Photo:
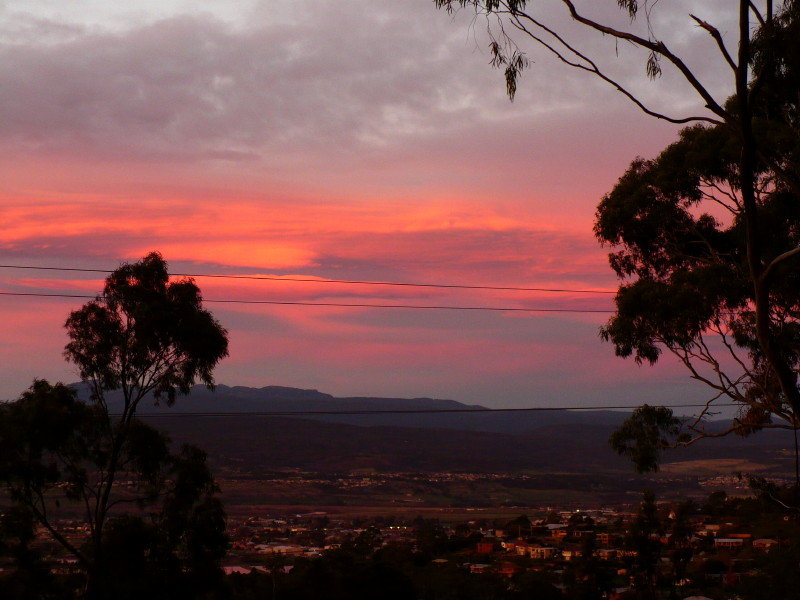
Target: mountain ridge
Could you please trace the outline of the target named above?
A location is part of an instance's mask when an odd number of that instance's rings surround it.
[[[582,424],[618,426],[630,413],[605,410],[567,411],[497,412],[481,404],[466,404],[455,400],[424,397],[409,398],[358,396],[337,397],[317,390],[278,386],[250,387],[218,384],[214,392],[196,384],[188,396],[179,397],[173,407],[154,403],[152,399],[146,399],[139,405],[139,414],[200,413],[296,412],[301,413],[325,411],[342,412],[375,411],[385,410],[388,414],[298,414],[299,418],[364,426],[390,426],[478,431],[517,434],[537,429],[544,426],[562,424]],[[109,407],[112,411],[121,409],[121,394],[113,391],[109,396]],[[88,388],[84,383],[72,384],[82,398],[89,398]],[[447,411],[467,410],[472,412],[423,412],[440,410]],[[406,413],[389,411],[424,411]]]
[[[607,442],[612,431],[631,413],[610,411],[494,412],[483,406],[429,398],[336,397],[316,390],[271,386],[259,388],[219,385],[215,393],[197,385],[190,396],[179,398],[175,406],[155,405],[147,398],[138,409],[139,417],[166,431],[176,443],[193,443],[205,449],[218,472],[256,475],[270,470],[295,469],[330,472],[366,468],[390,471],[434,471],[465,470],[485,472],[504,472],[524,470],[594,474],[631,472],[629,463],[614,453]],[[787,469],[791,439],[784,432],[766,430],[753,438],[730,437],[705,441],[695,446],[667,452],[665,461],[740,458],[744,457],[761,464]],[[427,410],[437,408],[476,410],[469,413],[399,413],[356,415],[323,415],[271,416],[263,414],[280,411]],[[112,412],[121,408],[121,394],[111,393],[108,404]],[[81,397],[88,398],[88,386],[81,384],[74,386]]]

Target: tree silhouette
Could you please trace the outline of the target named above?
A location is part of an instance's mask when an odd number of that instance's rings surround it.
[[[671,115],[653,108],[601,67],[599,58],[581,51],[569,38],[566,22],[555,23],[539,3],[517,0],[433,0],[438,7],[450,10],[467,7],[486,17],[494,65],[504,69],[508,93],[513,98],[518,77],[530,66],[521,45],[526,42],[555,56],[562,64],[588,73],[609,84],[648,115],[674,123],[694,124],[655,160],[636,159],[598,209],[596,232],[601,241],[616,247],[610,258],[612,267],[623,280],[616,298],[617,312],[601,334],[614,343],[618,354],[653,364],[665,348],[684,362],[692,377],[713,388],[710,404],[722,398],[742,405],[742,413],[727,432],[707,432],[702,425],[708,409],[690,426],[691,438],[679,440],[662,435],[645,436],[650,440],[690,443],[695,439],[732,433],[746,434],[764,427],[797,428],[800,423],[800,392],[797,382],[800,359],[800,329],[796,271],[800,252],[798,200],[800,193],[800,49],[800,1],[730,2],[731,16],[738,21],[737,49],[731,51],[717,27],[691,14],[692,23],[706,32],[732,82],[724,96],[717,98],[678,54],[648,26],[656,0],[617,0],[617,4],[633,21],[644,16],[648,29],[644,36],[591,18],[573,0],[554,0],[571,26],[617,40],[644,52],[646,75],[655,80],[667,66],[683,78],[696,95],[703,109],[693,116]],[[638,465],[653,469],[659,456],[654,459]],[[668,417],[660,434],[668,434],[671,427]],[[627,448],[636,439],[619,440]],[[634,430],[655,424],[642,422]]]
[[[77,365],[82,379],[90,384],[93,401],[108,415],[107,391],[120,390],[124,402],[121,415],[115,424],[110,419],[107,433],[111,442],[108,458],[94,502],[93,533],[99,542],[109,506],[121,452],[127,440],[138,405],[148,394],[171,405],[179,394],[187,394],[197,379],[212,388],[214,383],[212,372],[217,363],[228,354],[227,333],[207,310],[203,309],[200,291],[190,278],[170,283],[166,261],[157,253],[151,253],[138,262],[121,266],[108,276],[101,296],[70,315],[65,324],[70,340],[65,349],[65,358]]]
[[[629,546],[636,551],[636,557],[634,561],[634,575],[637,591],[637,597],[648,600],[656,598],[655,583],[657,564],[660,556],[661,544],[659,536],[664,532],[659,518],[654,493],[650,490],[645,490],[637,515],[632,525],[626,541]]]
[[[138,598],[145,594],[153,596],[155,589],[172,590],[166,598],[193,598],[193,588],[212,589],[219,575],[219,562],[226,550],[225,515],[203,451],[186,445],[177,454],[170,451],[168,437],[134,418],[128,425],[126,439],[117,452],[119,483],[109,498],[102,532],[98,532],[96,501],[101,495],[114,441],[109,435],[108,416],[100,407],[77,400],[74,390],[63,385],[37,381],[20,399],[0,407],[0,478],[5,484],[15,507],[3,520],[9,541],[5,542],[21,574],[39,572],[44,567],[31,548],[33,525],[41,525],[77,562],[87,577],[86,594],[87,598]],[[58,519],[58,509],[66,503],[80,510],[91,538],[82,542],[62,531]],[[39,575],[33,580],[41,587],[47,580]]]
[[[69,337],[64,356],[76,365],[92,393],[88,402],[77,399],[74,389],[38,380],[18,401],[0,407],[0,477],[6,484],[12,500],[48,531],[51,537],[75,558],[87,576],[87,597],[142,597],[124,595],[155,582],[180,579],[182,573],[198,578],[213,578],[226,547],[225,518],[203,451],[189,446],[173,454],[167,436],[136,419],[137,407],[148,395],[171,404],[198,380],[213,388],[213,368],[227,353],[227,333],[203,306],[199,290],[192,280],[169,281],[166,262],[155,252],[138,262],[121,266],[108,277],[102,294],[71,314],[65,323]],[[54,514],[64,501],[81,508],[90,538],[82,545],[59,530]],[[108,392],[122,395],[122,414],[110,414]],[[182,581],[171,597],[191,597],[191,586]],[[122,585],[135,573],[140,584]],[[126,515],[125,506],[136,510]]]
[[[15,567],[13,571],[0,579],[0,597],[24,600],[63,599],[65,590],[59,586],[41,552],[32,545],[36,538],[35,529],[35,521],[30,511],[21,506],[15,506],[0,515],[0,558],[11,559]]]
[[[796,259],[800,245],[798,201],[800,168],[800,121],[798,117],[798,51],[790,52],[783,40],[788,35],[800,35],[797,4],[778,17],[771,33],[761,30],[755,40],[753,59],[759,87],[764,91],[751,106],[754,139],[758,152],[753,168],[758,219],[754,231],[749,223],[747,207],[741,188],[741,135],[726,125],[695,126],[682,130],[680,138],[653,160],[636,159],[599,206],[595,231],[600,240],[615,247],[609,262],[623,282],[616,297],[617,312],[602,331],[603,338],[613,342],[619,356],[633,356],[637,362],[655,363],[665,349],[682,361],[693,378],[712,388],[714,395],[705,409],[678,434],[677,422],[665,408],[657,427],[643,406],[612,439],[612,444],[620,453],[631,454],[631,445],[638,445],[638,470],[656,470],[659,449],[732,433],[747,435],[764,428],[798,429],[797,374],[800,363],[800,291]],[[725,431],[708,431],[703,420],[718,399],[739,404],[740,412]],[[648,428],[664,433],[655,446],[653,436],[643,439],[636,433]],[[764,57],[787,47],[780,66]],[[758,270],[752,267],[753,252],[760,254]],[[796,462],[797,480],[800,484],[800,463]],[[766,314],[758,307],[768,305]]]

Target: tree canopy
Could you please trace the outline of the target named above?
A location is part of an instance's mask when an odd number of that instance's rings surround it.
[[[731,48],[718,26],[688,14],[693,25],[706,32],[717,57],[730,76],[727,100],[718,98],[681,56],[648,25],[657,2],[645,0],[617,0],[616,5],[633,21],[644,19],[649,27],[625,29],[596,19],[586,5],[570,0],[553,0],[553,6],[561,5],[570,24],[633,46],[646,53],[645,72],[650,79],[657,79],[668,65],[692,88],[703,109],[692,115],[674,115],[648,105],[623,82],[608,75],[596,57],[586,54],[540,4],[523,0],[433,0],[440,9],[471,8],[487,19],[493,65],[504,69],[508,93],[513,98],[518,77],[529,65],[523,45],[527,42],[550,54],[566,66],[589,73],[613,87],[647,115],[674,123],[691,125],[655,159],[636,158],[598,208],[595,232],[600,241],[611,246],[610,264],[621,280],[614,315],[600,334],[614,345],[618,355],[649,363],[657,362],[665,350],[677,356],[692,376],[713,390],[707,406],[688,427],[690,438],[682,436],[680,425],[669,411],[657,414],[643,406],[611,441],[618,450],[635,458],[639,469],[656,470],[661,450],[671,445],[729,433],[748,434],[768,426],[795,429],[800,425],[800,322],[797,263],[800,252],[800,49],[800,1],[730,2],[731,19],[738,21],[736,48]],[[706,431],[703,420],[719,399],[736,402],[742,410],[726,432]]]
[[[96,299],[71,313],[65,324],[70,340],[65,349],[65,358],[77,365],[81,377],[91,383],[95,401],[104,402],[106,391],[121,390],[125,401],[125,414],[133,411],[144,396],[151,392],[157,401],[163,397],[170,406],[179,394],[186,394],[197,380],[213,388],[213,367],[228,354],[227,332],[202,305],[202,297],[199,289],[191,278],[170,282],[166,261],[155,251],[136,263],[122,265],[107,278],[103,291]]]
[[[124,475],[125,485],[114,486],[104,505],[102,501],[114,445],[106,411],[78,399],[72,388],[39,380],[16,401],[0,406],[0,475],[15,509],[4,518],[13,528],[8,537],[20,572],[48,571],[30,549],[35,524],[44,527],[53,539],[75,558],[89,579],[87,590],[90,598],[195,597],[188,589],[191,585],[212,585],[228,543],[225,531],[225,514],[203,451],[188,445],[173,453],[167,436],[135,418],[129,424],[116,454],[116,473]],[[78,541],[64,532],[58,519],[61,505],[81,512],[91,535],[84,542]]]
[[[17,401],[0,406],[0,478],[18,511],[17,541],[11,544],[19,555],[25,557],[27,523],[42,525],[49,535],[77,560],[86,577],[87,598],[194,597],[200,592],[191,583],[202,582],[201,588],[210,589],[219,575],[219,562],[227,547],[224,510],[216,495],[217,490],[203,451],[188,445],[174,452],[167,436],[136,418],[138,404],[147,397],[172,403],[198,380],[212,388],[214,367],[227,353],[227,332],[202,305],[202,295],[191,279],[170,282],[166,262],[155,252],[138,262],[123,265],[108,276],[102,294],[68,316],[66,326],[69,339],[64,356],[75,364],[91,392],[89,399],[80,399],[73,388],[39,379]],[[63,503],[80,512],[90,535],[84,542],[74,540],[61,529],[56,516]],[[109,413],[108,392],[120,393],[124,402],[121,415]]]
[[[800,154],[800,131],[796,44],[786,44],[800,34],[797,5],[791,5],[778,18],[770,34],[762,28],[754,38],[754,86],[759,85],[763,91],[751,107],[756,154],[753,169],[757,222],[749,222],[741,187],[741,138],[736,130],[726,125],[696,125],[682,130],[679,139],[653,160],[637,158],[598,207],[595,233],[600,241],[613,247],[608,260],[622,282],[616,297],[617,311],[600,333],[614,345],[618,355],[654,364],[665,350],[677,357],[695,378],[714,390],[707,408],[686,428],[693,436],[679,439],[676,428],[666,425],[659,430],[668,435],[646,450],[634,430],[641,430],[646,415],[640,410],[611,441],[618,451],[636,456],[637,469],[657,469],[657,448],[730,433],[745,435],[766,427],[796,429],[800,422],[796,397],[786,389],[796,393],[800,351],[800,274],[797,267],[800,244]],[[737,403],[741,409],[727,431],[707,432],[702,419],[719,400]],[[756,247],[762,267],[754,279],[751,263]],[[758,320],[766,317],[767,338],[760,334]],[[639,450],[632,452],[630,442],[641,445]],[[768,306],[767,312],[757,310],[760,303]],[[670,423],[671,414],[662,416]]]

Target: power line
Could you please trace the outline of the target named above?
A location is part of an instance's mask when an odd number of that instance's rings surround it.
[[[583,406],[539,407],[509,408],[466,408],[444,409],[396,409],[374,410],[313,410],[291,411],[257,411],[223,412],[208,411],[204,412],[174,412],[152,413],[140,413],[136,416],[142,418],[181,417],[222,417],[255,416],[269,417],[274,416],[334,416],[339,415],[350,416],[396,414],[434,414],[477,413],[481,414],[494,413],[551,412],[610,410],[633,409],[638,407],[627,405],[591,405]],[[657,408],[702,408],[707,407],[707,403],[685,403],[679,404],[650,405]],[[718,408],[740,406],[736,403],[724,403],[714,405]],[[108,413],[113,416],[121,416],[121,413]]]
[[[213,303],[263,305],[283,305],[358,308],[407,309],[470,311],[519,312],[570,313],[594,313],[609,314],[616,311],[605,309],[586,309],[522,307],[474,306],[438,305],[394,304],[364,303],[318,302],[306,301],[254,300],[221,299],[204,299],[204,302]],[[81,299],[95,299],[95,296],[80,294],[55,293],[13,292],[0,291],[0,296],[39,297]]]
[[[462,289],[506,291],[527,291],[565,293],[598,294],[615,294],[615,291],[588,289],[555,288],[535,287],[505,286],[454,284],[442,284],[364,280],[322,279],[307,277],[296,277],[245,275],[212,274],[204,273],[186,273],[176,272],[169,275],[187,277],[233,279],[280,281],[317,283],[328,284],[332,283],[380,286],[417,287],[429,288]],[[79,272],[110,274],[113,270],[69,267],[51,267],[23,265],[0,264],[0,268],[7,268],[33,270]]]

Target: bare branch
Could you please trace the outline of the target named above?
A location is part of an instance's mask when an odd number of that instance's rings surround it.
[[[781,254],[773,259],[767,266],[762,274],[762,279],[766,281],[772,274],[775,268],[783,262],[791,258],[800,254],[800,246],[795,248]]]
[[[766,24],[766,21],[762,14],[758,8],[752,0],[748,3],[752,12],[756,18],[762,26]],[[771,2],[769,2],[770,6],[768,9],[768,14],[770,17],[772,12],[771,7]]]
[[[701,177],[700,180],[701,184],[714,190],[732,201],[733,206],[729,205],[713,195],[702,192],[707,198],[719,204],[732,212],[737,213],[742,210],[741,204],[737,196],[733,192],[724,189],[717,183],[713,180]]]
[[[694,15],[689,15],[698,25],[709,33],[716,42],[723,56],[728,64],[735,73],[739,68],[728,51],[725,45],[721,35],[718,29],[707,22],[702,20]]]
[[[679,441],[674,444],[674,448],[681,447],[685,447],[693,445],[702,439],[708,439],[725,437],[733,433],[745,431],[748,426],[738,421],[736,423],[723,431],[714,433],[702,432],[698,432],[698,435],[688,440]],[[765,429],[776,429],[793,430],[794,426],[771,423],[766,423],[759,426]]]
[[[36,493],[39,498],[42,509],[38,508],[35,502],[28,502],[28,507],[32,510],[38,521],[42,524],[52,537],[77,559],[84,567],[88,566],[89,562],[85,555],[60,532],[55,527],[49,520],[46,510],[45,500],[40,490],[36,490]]]
[[[706,88],[700,82],[688,66],[677,55],[673,54],[663,42],[649,40],[629,32],[621,31],[599,23],[580,14],[571,0],[561,0],[574,20],[590,28],[618,39],[628,41],[635,45],[649,50],[667,59],[679,70],[686,80],[698,93],[706,103],[706,108],[726,121],[733,117],[717,102]]]
[[[703,190],[700,190],[700,193],[703,198],[707,200],[715,203],[733,215],[738,215],[740,211],[737,206],[732,206],[726,202],[722,200],[713,194],[707,192]]]
[[[626,97],[646,114],[665,121],[677,124],[684,124],[692,122],[706,122],[720,125],[720,121],[708,117],[698,116],[679,118],[672,117],[649,108],[631,92],[620,83],[610,77],[600,70],[596,63],[569,43],[561,36],[544,24],[525,13],[512,14],[512,24],[554,55],[559,60],[571,67],[591,73],[612,86]],[[524,19],[555,38],[564,48],[587,64],[584,64],[571,60],[556,48],[525,26],[519,19]]]

